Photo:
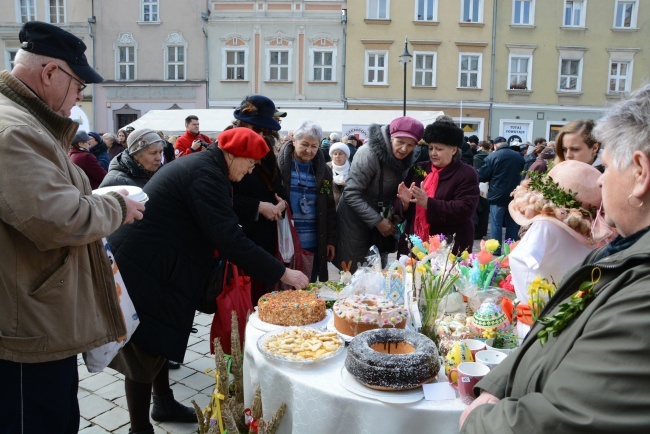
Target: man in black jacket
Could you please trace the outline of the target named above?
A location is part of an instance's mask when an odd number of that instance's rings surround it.
[[[490,238],[495,239],[502,245],[502,230],[505,221],[506,233],[506,239],[518,240],[519,225],[511,218],[507,208],[511,199],[510,194],[519,183],[524,164],[524,158],[520,153],[509,149],[505,138],[500,136],[495,139],[495,151],[485,158],[484,163],[478,171],[479,182],[489,182],[488,202],[490,206]],[[500,255],[500,248],[494,253]]]

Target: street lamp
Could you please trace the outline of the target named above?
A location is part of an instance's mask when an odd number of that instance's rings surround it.
[[[406,100],[407,78],[407,64],[411,61],[413,56],[409,53],[408,48],[408,37],[406,37],[405,42],[404,52],[399,56],[399,62],[404,64],[404,73],[403,80],[404,78],[403,99],[403,116],[407,115],[406,114]]]

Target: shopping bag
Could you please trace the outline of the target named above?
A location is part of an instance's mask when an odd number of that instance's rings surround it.
[[[223,287],[221,294],[217,298],[217,306],[211,327],[210,336],[210,350],[214,355],[214,338],[220,338],[220,342],[223,349],[226,354],[231,354],[232,311],[236,311],[238,318],[238,329],[241,340],[245,333],[246,320],[250,312],[253,312],[253,307],[251,299],[251,284],[250,277],[246,276],[236,265],[228,261],[225,264]]]
[[[285,209],[286,218],[288,220],[292,236],[294,248],[294,255],[291,261],[288,262],[288,267],[292,269],[302,271],[309,279],[311,276],[314,260],[314,254],[302,248],[297,231],[293,222],[292,214],[289,208]]]
[[[99,372],[106,368],[121,348],[126,344],[133,334],[140,322],[137,313],[128,293],[114,257],[106,238],[102,238],[102,242],[105,248],[110,262],[112,266],[113,275],[123,317],[126,327],[127,335],[119,337],[117,341],[108,343],[102,346],[83,353],[83,357],[89,372]]]
[[[289,216],[285,213],[285,217],[278,220],[277,223],[277,229],[278,251],[283,262],[288,263],[292,260],[295,252],[291,228],[291,221]]]

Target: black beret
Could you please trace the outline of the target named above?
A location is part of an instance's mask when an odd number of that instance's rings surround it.
[[[460,147],[464,141],[464,131],[454,123],[443,121],[437,121],[425,127],[424,136],[425,143],[439,143],[451,146]]]
[[[54,25],[37,21],[29,21],[22,26],[19,35],[19,39],[21,43],[20,48],[26,51],[37,54],[58,59],[64,60],[75,73],[87,83],[98,83],[104,80],[89,64],[85,55],[86,47],[82,40],[70,33]]]

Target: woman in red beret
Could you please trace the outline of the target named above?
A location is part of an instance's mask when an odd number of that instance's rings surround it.
[[[124,375],[126,396],[133,433],[154,433],[149,418],[152,382],[167,359],[183,361],[196,310],[218,266],[213,251],[218,250],[220,260],[229,260],[249,275],[270,284],[280,281],[296,288],[302,288],[308,284],[308,277],[298,271],[288,269],[271,255],[246,237],[233,210],[231,182],[237,182],[252,171],[256,163],[268,153],[269,149],[264,140],[249,128],[235,128],[219,134],[218,147],[212,145],[207,151],[193,154],[164,165],[144,188],[149,198],[146,216],[136,225],[129,226],[128,230],[119,230],[109,237],[109,242],[140,320],[140,324],[129,342],[109,365]],[[153,391],[154,410],[172,405],[173,395],[167,390],[157,390],[154,384]],[[165,420],[158,413],[152,412],[153,420]]]

